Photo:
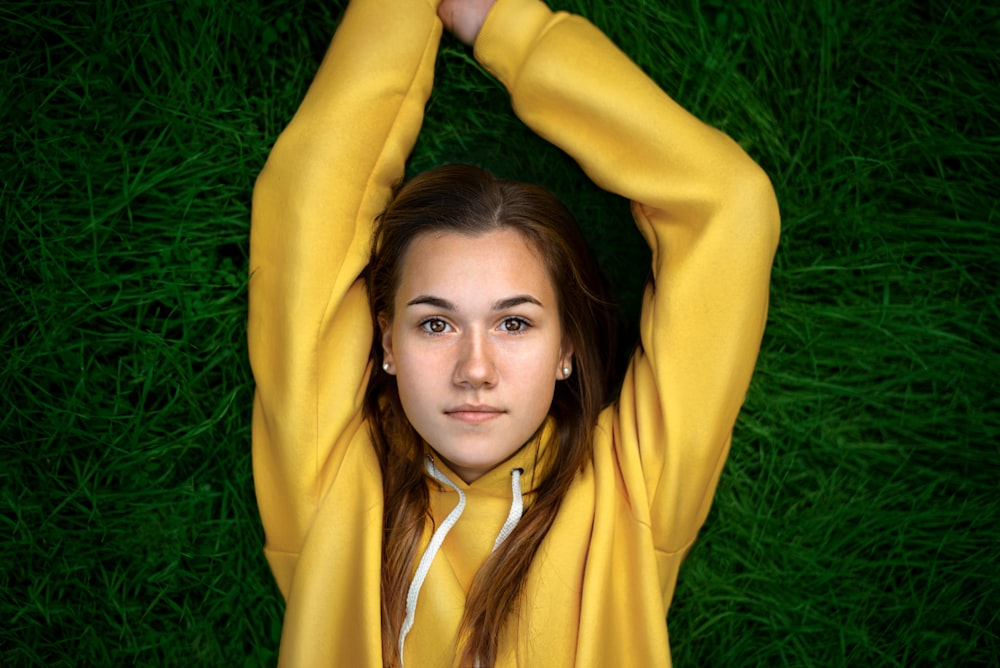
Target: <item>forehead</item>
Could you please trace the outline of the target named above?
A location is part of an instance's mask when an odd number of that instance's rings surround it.
[[[555,306],[556,291],[541,253],[519,232],[509,227],[481,234],[473,235],[450,232],[430,232],[419,235],[411,243],[403,259],[397,293],[397,305],[417,295],[430,295],[454,299],[463,295],[474,301],[477,296],[483,301],[494,301],[515,295],[530,294],[547,306]]]

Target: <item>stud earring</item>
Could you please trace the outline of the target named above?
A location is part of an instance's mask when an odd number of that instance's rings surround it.
[[[567,366],[566,366],[562,368],[562,372],[563,376],[564,379],[569,377],[571,373],[571,368]]]
[[[389,362],[384,362],[382,366],[383,370],[388,373],[390,366]]]

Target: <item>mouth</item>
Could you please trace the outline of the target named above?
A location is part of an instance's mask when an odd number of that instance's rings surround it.
[[[504,410],[493,406],[485,405],[464,404],[444,411],[446,416],[452,419],[469,424],[480,424],[485,423],[500,417],[505,414]]]

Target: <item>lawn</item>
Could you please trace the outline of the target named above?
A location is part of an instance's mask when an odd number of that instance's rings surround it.
[[[771,176],[782,208],[783,234],[774,269],[770,317],[763,348],[712,513],[684,567],[669,619],[675,665],[729,668],[745,666],[997,666],[1000,653],[1000,400],[998,193],[1000,189],[1000,10],[995,3],[746,0],[691,2],[560,0],[552,5],[587,15],[680,103],[737,139]],[[298,105],[337,22],[343,3],[188,0],[137,2],[19,1],[1,7],[0,340],[4,370],[0,379],[0,665],[270,666],[275,663],[283,606],[261,552],[263,539],[250,472],[250,417],[253,385],[246,353],[246,286],[250,193],[269,148]],[[443,41],[435,90],[409,172],[456,160],[475,161],[502,174],[548,185],[571,206],[633,321],[649,255],[629,222],[627,203],[592,187],[575,164],[526,130],[510,112],[505,92],[450,38]]]

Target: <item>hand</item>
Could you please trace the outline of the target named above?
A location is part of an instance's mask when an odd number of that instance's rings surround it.
[[[473,45],[491,8],[497,0],[441,0],[437,12],[446,29],[468,46]]]

